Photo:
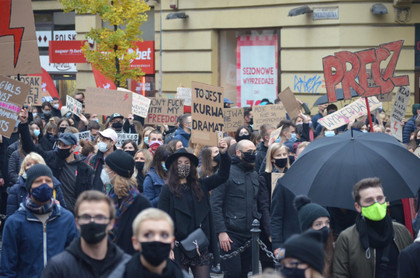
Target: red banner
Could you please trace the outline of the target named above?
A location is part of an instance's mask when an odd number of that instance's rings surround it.
[[[115,90],[117,89],[114,83],[100,72],[100,71],[96,69],[92,66],[92,68],[95,80],[96,86],[97,88],[101,88],[106,89]]]
[[[131,63],[131,68],[135,68],[140,67],[145,74],[155,74],[155,54],[154,41],[146,41],[142,42],[137,42],[136,45],[139,48],[135,50],[130,48],[128,51],[130,53],[136,52],[136,57]]]
[[[29,76],[41,76],[42,87],[42,91],[44,92],[48,92],[51,97],[56,97],[60,99],[60,98],[53,80],[47,71],[43,68],[42,69],[42,74],[29,74]],[[60,101],[60,107],[61,105],[61,99]]]
[[[77,40],[73,41],[49,41],[49,59],[50,63],[86,63],[86,59],[81,48],[82,48],[86,41],[80,41]]]

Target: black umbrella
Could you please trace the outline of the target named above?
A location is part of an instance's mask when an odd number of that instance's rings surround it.
[[[281,180],[281,184],[288,188],[296,195],[307,195],[312,201],[325,206],[354,209],[354,202],[352,198],[352,189],[355,183],[364,178],[377,177],[381,179],[385,195],[388,201],[396,200],[415,196],[420,186],[420,181],[418,173],[420,166],[420,159],[406,149],[392,136],[382,133],[364,133],[357,131],[348,131],[337,136],[320,138],[309,144],[294,163]]]
[[[317,105],[326,104],[324,103],[329,103],[328,97],[326,93],[325,95],[324,95],[320,97],[315,101],[314,106]],[[338,88],[337,90],[336,88],[336,95],[337,101],[344,100],[344,95],[343,90],[342,88]],[[356,91],[354,91],[351,87],[351,98],[359,96]]]

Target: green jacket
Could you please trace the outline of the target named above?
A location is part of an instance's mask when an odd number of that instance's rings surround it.
[[[375,259],[376,250],[369,247],[371,255],[369,259],[367,257],[366,250],[363,249],[359,239],[359,234],[355,224],[342,232],[337,239],[334,252],[332,275],[333,278],[375,278]],[[393,226],[395,234],[394,241],[399,251],[400,252],[413,242],[412,237],[408,230],[401,224],[393,222]]]

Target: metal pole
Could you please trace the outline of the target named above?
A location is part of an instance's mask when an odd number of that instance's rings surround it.
[[[159,97],[162,97],[162,16],[163,18],[162,9],[162,1],[159,1],[160,9],[160,37],[159,62],[159,93],[158,91]]]
[[[259,273],[259,243],[258,245],[259,233],[262,231],[259,229],[260,223],[257,219],[254,219],[252,225],[251,233],[252,235],[252,269],[253,275],[255,275]]]

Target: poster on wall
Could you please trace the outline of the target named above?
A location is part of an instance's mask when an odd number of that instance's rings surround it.
[[[277,96],[278,78],[278,40],[276,35],[246,35],[238,37],[237,44],[237,106],[240,107],[258,105],[261,99],[266,98],[273,102]]]

